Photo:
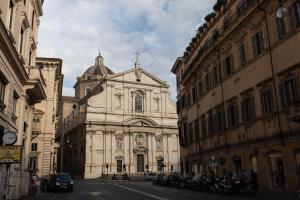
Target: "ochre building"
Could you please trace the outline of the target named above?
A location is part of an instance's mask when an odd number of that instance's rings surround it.
[[[63,97],[60,105],[63,118],[60,124],[62,132],[59,135],[59,140],[62,141],[62,149],[60,159],[62,163],[61,170],[87,178],[97,178],[104,174],[144,173],[146,171],[158,172],[156,171],[174,172],[179,171],[179,155],[180,151],[178,135],[176,105],[170,98],[169,86],[166,82],[159,79],[143,69],[137,60],[134,68],[119,73],[115,73],[104,65],[103,57],[100,54],[96,59],[94,65],[87,69],[82,76],[78,77],[75,86],[75,97]]]
[[[205,17],[206,22],[200,26],[196,35],[191,41],[183,55],[177,59],[172,69],[177,77],[177,108],[179,115],[179,125],[181,153],[181,165],[184,173],[214,173],[221,176],[225,173],[239,174],[244,168],[249,174],[251,169],[257,172],[259,185],[261,190],[280,189],[290,191],[297,191],[300,187],[300,88],[299,81],[300,69],[300,1],[290,0],[282,1],[260,0],[231,0],[227,1],[218,1],[214,7],[214,11]]]

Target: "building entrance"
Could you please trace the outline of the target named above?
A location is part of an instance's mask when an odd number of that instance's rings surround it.
[[[138,154],[137,157],[137,172],[144,172],[144,155],[140,154]]]
[[[284,188],[285,184],[285,179],[284,168],[283,161],[281,155],[282,154],[273,154],[269,155],[269,161],[270,165],[271,173],[272,184],[273,188]]]

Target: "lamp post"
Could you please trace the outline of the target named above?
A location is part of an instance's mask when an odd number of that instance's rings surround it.
[[[257,0],[257,3],[258,7],[264,14],[266,25],[268,48],[269,52],[269,56],[271,68],[272,77],[273,81],[273,87],[275,99],[276,113],[276,115],[278,123],[279,132],[281,145],[283,146],[284,144],[284,136],[282,132],[281,121],[280,122],[279,109],[279,105],[277,97],[278,97],[277,91],[276,88],[276,78],[274,68],[272,51],[270,41],[269,27],[266,9],[262,8],[260,5],[260,0]],[[282,20],[285,15],[287,11],[283,4],[282,0],[278,0],[278,3],[279,5],[277,9],[276,16],[279,20]]]
[[[110,165],[106,164],[107,174],[107,181],[108,179],[108,170],[109,166]]]

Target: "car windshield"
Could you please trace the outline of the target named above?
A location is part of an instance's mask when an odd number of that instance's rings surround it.
[[[56,175],[57,179],[62,180],[71,180],[72,179],[70,175],[71,174],[58,174]]]

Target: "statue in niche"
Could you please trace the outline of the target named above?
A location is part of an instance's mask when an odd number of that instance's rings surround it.
[[[121,138],[117,138],[117,148],[121,149],[122,147],[123,149],[123,139]]]
[[[162,149],[162,139],[160,138],[159,137],[156,141],[156,148],[158,149]]]
[[[136,145],[140,145],[140,146],[144,145],[145,141],[144,140],[144,135],[142,133],[138,133],[136,136],[135,143],[136,141]]]

